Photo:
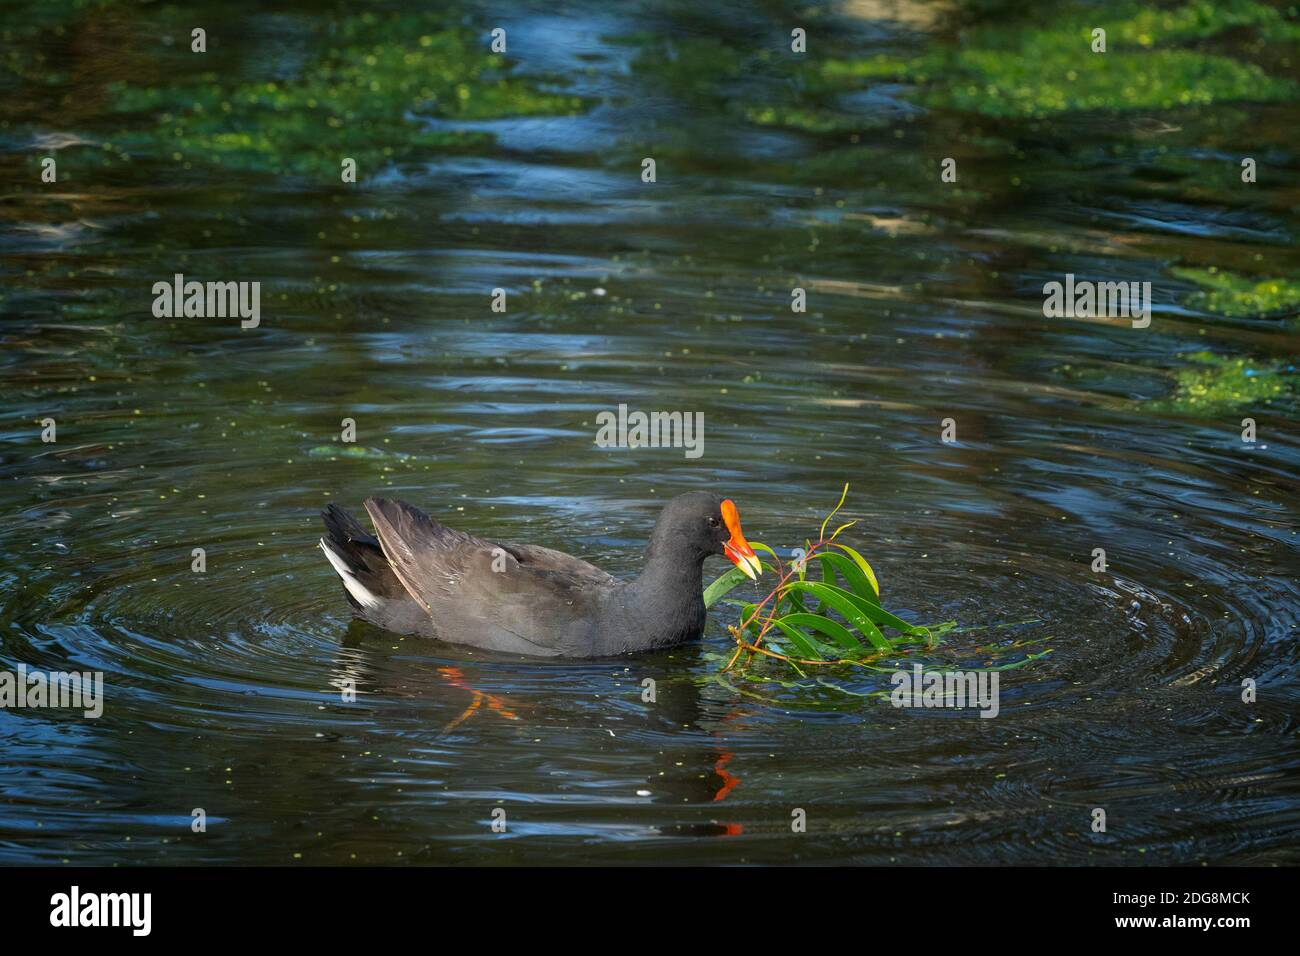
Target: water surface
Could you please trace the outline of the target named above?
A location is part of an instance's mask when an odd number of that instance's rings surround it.
[[[894,76],[826,87],[788,52],[791,24],[810,29],[810,58],[919,58],[972,45],[987,30],[1025,58],[1051,26],[995,4],[571,4],[436,6],[392,20],[386,6],[200,4],[196,15],[128,3],[5,5],[0,256],[0,667],[103,671],[108,701],[98,721],[63,711],[0,711],[0,861],[12,863],[791,862],[899,864],[1298,863],[1297,621],[1300,614],[1295,303],[1211,297],[1210,268],[1252,283],[1300,278],[1295,99],[1264,85],[1192,103],[1053,108],[960,100],[967,81]],[[822,683],[726,674],[729,611],[716,609],[702,644],[619,660],[564,662],[488,657],[355,624],[317,544],[320,507],[394,495],[483,537],[546,543],[630,575],[659,506],[675,493],[707,487],[738,501],[749,537],[788,549],[813,532],[848,480],[851,542],[873,560],[887,605],[914,622],[959,622],[933,658],[969,668],[1051,654],[1001,676],[1001,715],[892,709],[882,675],[846,673]],[[1065,275],[1153,283],[1153,324],[1042,317],[1042,284]],[[174,275],[262,282],[262,322],[153,317],[151,286]],[[596,448],[596,413],[618,406],[704,413],[706,450]],[[1168,44],[1293,78],[1298,48],[1279,28],[1245,25]],[[491,27],[509,32],[507,68],[474,72]],[[320,88],[356,111],[337,127],[307,104]],[[207,27],[207,59],[188,52],[190,27]],[[354,66],[380,86],[342,96]],[[339,183],[341,157],[359,158],[360,182]],[[39,183],[44,155],[58,157],[58,184]],[[1245,154],[1259,159],[1258,182],[1239,182]],[[940,182],[942,158],[958,159],[958,183]],[[642,158],[657,159],[657,183],[640,181]],[[357,443],[339,442],[342,419],[356,420]],[[808,291],[807,312],[790,311],[793,287]],[[41,443],[43,418],[57,420],[57,443]],[[490,310],[491,289],[508,291],[505,314]],[[191,832],[192,809],[207,811],[207,833]],[[791,833],[793,810],[807,811],[808,833]],[[1090,831],[1095,807],[1107,810],[1107,833]]]

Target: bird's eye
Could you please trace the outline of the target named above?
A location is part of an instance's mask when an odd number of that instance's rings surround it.
[[[709,527],[713,528],[717,528],[719,525],[719,519],[715,517],[710,516],[707,520]]]

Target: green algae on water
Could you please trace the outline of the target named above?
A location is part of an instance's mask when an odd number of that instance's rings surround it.
[[[808,89],[818,91],[853,89],[873,80],[896,79],[919,84],[918,98],[928,106],[955,109],[994,117],[1031,118],[1084,110],[1170,109],[1226,101],[1281,101],[1296,97],[1300,85],[1289,79],[1270,76],[1256,65],[1199,50],[1169,48],[1159,45],[1208,39],[1232,28],[1252,29],[1262,41],[1293,41],[1300,37],[1300,26],[1264,4],[1238,0],[1223,4],[1191,3],[1167,10],[1150,10],[1132,3],[1101,11],[1076,6],[1056,14],[1050,26],[1007,24],[966,30],[951,49],[931,49],[912,58],[883,55],[862,59],[829,59],[810,69]],[[1091,52],[1091,32],[1098,26],[1107,31],[1107,52]]]
[[[343,458],[389,460],[403,460],[411,456],[403,453],[391,452],[380,449],[357,445],[338,446],[334,445],[321,445],[310,448],[307,454],[313,457],[328,458],[332,459]]]
[[[645,37],[646,44],[633,61],[632,68],[637,73],[651,76],[674,96],[694,101],[706,98],[721,99],[726,95],[722,84],[739,79],[746,71],[746,59],[742,53],[719,39],[708,37],[690,37],[661,42]]]
[[[1245,357],[1227,357],[1208,352],[1196,352],[1181,356],[1194,364],[1174,372],[1175,390],[1168,398],[1151,403],[1152,408],[1186,414],[1207,416],[1247,406],[1265,405],[1295,392],[1295,370],[1277,362],[1260,361]]]
[[[1300,310],[1300,282],[1281,278],[1259,279],[1223,271],[1213,267],[1208,269],[1176,268],[1170,270],[1172,274],[1201,286],[1203,290],[1193,293],[1187,300],[1187,305],[1197,309],[1229,317],[1261,316]]]
[[[354,158],[363,175],[394,162],[420,160],[441,151],[478,149],[493,142],[490,132],[431,127],[431,121],[479,121],[518,116],[572,114],[584,108],[581,98],[540,89],[536,81],[512,75],[506,59],[491,53],[481,38],[468,28],[440,26],[446,18],[426,14],[383,16],[369,13],[345,19],[329,37],[318,40],[323,50],[291,78],[231,83],[213,72],[143,89],[121,81],[109,87],[114,110],[150,117],[155,123],[115,138],[116,146],[158,158],[213,163],[227,167],[272,173],[338,177],[342,158]]]

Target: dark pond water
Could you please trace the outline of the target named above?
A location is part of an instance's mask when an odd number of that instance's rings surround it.
[[[0,668],[103,671],[106,709],[96,721],[65,710],[0,710],[0,863],[762,862],[1155,864],[1300,862],[1297,651],[1300,448],[1295,380],[1299,213],[1295,37],[1267,16],[1138,41],[1130,7],[1111,14],[1111,70],[1150,56],[1139,80],[1098,74],[1084,33],[1051,15],[999,4],[534,3],[426,7],[202,4],[193,13],[132,3],[3,5],[0,243]],[[724,674],[732,611],[716,608],[702,644],[627,659],[560,663],[477,655],[351,622],[336,579],[317,549],[320,507],[384,493],[484,537],[547,543],[628,575],[663,500],[702,487],[737,500],[750,538],[788,549],[813,532],[848,480],[849,540],[873,561],[888,605],[913,622],[959,622],[930,658],[972,668],[1051,653],[1001,676],[1001,714],[891,708],[881,673],[800,682],[773,668]],[[596,448],[596,414],[619,406],[704,413],[705,451]],[[1152,283],[1152,321],[1043,317],[1042,284],[1066,276]],[[152,285],[180,272],[193,279],[261,282],[261,321],[154,317]],[[971,74],[981,44],[1030,77]],[[482,63],[492,27],[507,28],[507,69]],[[868,75],[877,56],[925,66],[924,74]],[[1064,101],[1034,105],[1048,74],[1065,85]],[[1092,81],[1112,102],[1075,103],[1069,91]],[[809,29],[805,60],[789,53],[793,26]],[[340,183],[341,158],[358,159],[358,183]],[[207,29],[207,54],[189,51],[191,27]],[[41,184],[45,156],[57,158],[58,182]],[[1257,159],[1258,181],[1240,182],[1244,156]],[[191,572],[193,548],[207,549],[207,573]],[[958,182],[941,181],[943,158],[957,159]],[[340,442],[342,419],[356,420],[357,443]],[[491,289],[507,290],[507,312],[491,311]],[[792,288],[807,290],[807,312],[791,311]],[[207,811],[207,833],[191,832],[192,809]]]

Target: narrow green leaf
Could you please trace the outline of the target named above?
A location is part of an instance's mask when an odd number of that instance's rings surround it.
[[[925,628],[911,624],[885,610],[878,605],[857,595],[840,588],[833,588],[842,596],[853,603],[866,616],[875,624],[895,628],[905,635],[914,636],[923,636],[926,632]],[[823,587],[833,587],[824,584]]]
[[[824,519],[819,532],[819,538],[824,538],[826,526],[843,505],[846,498],[849,486],[846,481],[840,499],[833,511]]]
[[[836,582],[833,577],[827,577],[827,567],[833,567],[840,575],[848,586],[847,590],[857,594],[870,602],[878,604],[878,598],[872,583],[856,563],[843,555],[829,552],[821,552],[814,556],[822,561],[823,577],[826,583],[834,585]]]
[[[851,547],[834,542],[833,546],[845,552],[855,563],[859,567],[870,582],[875,593],[878,599],[880,594],[878,582],[873,570],[870,565],[861,554]]]
[[[813,582],[791,582],[787,587],[814,595],[821,601],[823,606],[829,606],[839,613],[876,647],[881,650],[892,651],[894,646],[879,630],[864,613],[859,604],[868,604],[864,599],[856,599],[850,593],[832,585]]]
[[[837,621],[823,616],[806,613],[795,613],[784,617],[779,620],[792,625],[817,630],[824,634],[840,647],[852,651],[863,651],[863,646],[851,632]]]
[[[807,659],[821,660],[825,659],[808,635],[797,627],[789,623],[784,619],[776,619],[772,623],[783,632],[791,644],[797,649],[799,654]]]
[[[737,567],[733,567],[713,581],[705,590],[703,596],[704,603],[707,609],[715,604],[718,600],[743,582],[750,579]]]

